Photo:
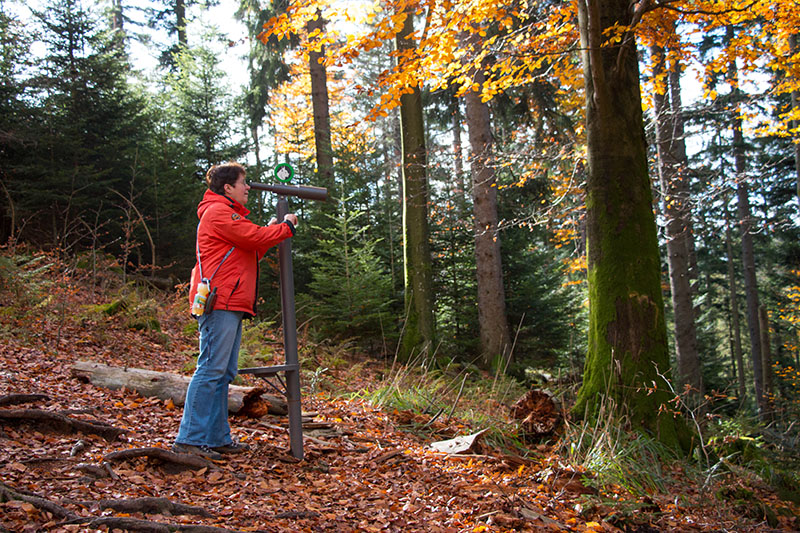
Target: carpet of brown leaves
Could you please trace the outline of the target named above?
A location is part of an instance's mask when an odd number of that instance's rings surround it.
[[[126,430],[117,440],[63,431],[31,423],[0,421],[0,482],[28,498],[0,497],[0,531],[30,532],[105,531],[420,531],[439,532],[532,531],[770,531],[763,523],[715,500],[713,492],[700,493],[696,485],[675,486],[673,495],[657,495],[637,502],[636,511],[626,513],[613,504],[613,493],[601,498],[581,481],[581,475],[543,445],[527,460],[485,448],[455,456],[431,451],[426,440],[400,428],[417,414],[379,410],[362,401],[329,394],[305,395],[302,408],[326,429],[306,431],[305,459],[298,463],[289,456],[285,420],[279,417],[231,418],[234,435],[251,446],[251,451],[200,469],[177,469],[153,458],[141,457],[104,466],[113,476],[88,475],[86,465],[102,465],[108,453],[133,448],[169,448],[177,432],[181,411],[168,401],[142,397],[134,391],[100,389],[72,378],[69,365],[78,360],[180,373],[197,343],[194,335],[181,332],[188,321],[182,301],[164,306],[161,334],[130,330],[114,317],[100,321],[61,315],[46,305],[22,316],[10,307],[0,315],[0,394],[44,394],[48,398],[19,406],[69,414],[72,418],[106,423]],[[131,500],[147,497],[203,508],[209,516],[163,512],[112,512],[101,502]],[[339,374],[332,377],[335,383],[365,384],[373,378],[367,371],[357,376]],[[761,487],[754,487],[774,508],[789,507]],[[780,530],[797,530],[800,523],[793,517],[780,516]],[[77,289],[69,297],[74,310],[89,296]],[[47,501],[74,514],[71,523],[46,505]]]

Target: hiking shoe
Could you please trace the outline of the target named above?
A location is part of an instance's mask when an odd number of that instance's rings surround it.
[[[248,444],[234,441],[230,444],[211,448],[214,451],[223,454],[236,454],[244,452],[249,450],[250,448]]]
[[[218,452],[211,448],[205,445],[198,446],[180,443],[174,443],[172,447],[172,451],[178,453],[191,454],[201,456],[211,460],[222,460],[223,456]]]

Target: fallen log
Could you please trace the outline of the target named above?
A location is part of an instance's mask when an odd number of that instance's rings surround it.
[[[171,400],[177,406],[181,406],[185,403],[186,392],[191,378],[182,375],[135,368],[125,368],[113,367],[90,361],[78,361],[71,368],[72,376],[84,382],[89,382],[96,386],[116,390],[124,388],[136,391],[143,396]],[[262,388],[231,385],[229,389],[228,406],[229,412],[249,416],[261,416],[265,414],[286,415],[288,411],[286,401],[283,397],[265,393]]]

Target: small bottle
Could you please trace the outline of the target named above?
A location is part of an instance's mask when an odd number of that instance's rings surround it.
[[[191,313],[195,316],[201,316],[204,312],[206,302],[209,291],[209,286],[207,282],[202,281],[198,283],[197,290],[191,309]]]

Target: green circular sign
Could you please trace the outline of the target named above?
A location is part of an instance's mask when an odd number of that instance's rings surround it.
[[[290,164],[286,163],[282,163],[277,165],[274,169],[274,175],[277,180],[283,183],[287,183],[291,181],[294,175],[294,169]]]

